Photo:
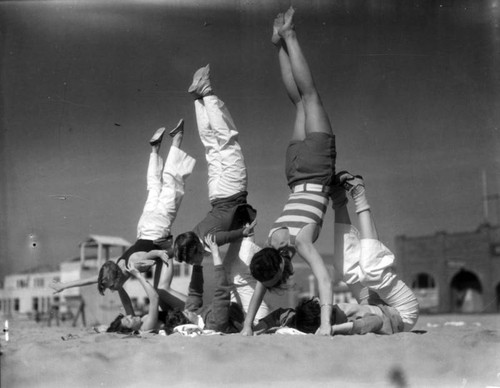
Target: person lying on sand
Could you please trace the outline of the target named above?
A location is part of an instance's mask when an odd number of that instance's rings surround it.
[[[126,268],[126,271],[133,277],[138,280],[145,291],[149,300],[148,313],[142,316],[138,316],[134,313],[125,315],[119,314],[106,330],[106,332],[118,332],[122,333],[137,332],[149,332],[153,331],[157,332],[164,328],[165,324],[162,321],[159,315],[159,295],[152,285],[147,281],[137,268],[131,265],[132,266]]]
[[[158,153],[160,148],[165,128],[158,129],[150,140],[151,151],[147,173],[147,184],[148,194],[144,209],[137,227],[137,241],[115,262],[109,260],[104,263],[97,276],[64,283],[54,282],[50,286],[57,293],[69,288],[85,286],[97,283],[99,292],[103,294],[106,289],[117,291],[127,314],[134,314],[131,301],[123,286],[130,276],[128,268],[132,266],[141,272],[147,272],[152,266],[156,265],[155,273],[154,288],[160,290],[168,290],[175,295],[175,290],[169,289],[169,281],[173,276],[173,256],[171,228],[176,216],[184,195],[186,178],[192,173],[196,160],[184,152],[181,148],[184,130],[184,122],[181,118],[178,124],[170,133],[173,140],[162,171],[163,160]],[[159,283],[161,278],[165,279],[164,283]],[[163,277],[161,272],[166,272]]]
[[[330,187],[335,166],[336,153],[333,129],[314,82],[310,68],[299,44],[293,22],[294,10],[292,6],[283,14],[279,14],[274,21],[272,41],[277,46],[282,79],[288,95],[295,108],[295,121],[286,154],[286,172],[287,182],[291,192],[280,216],[274,223],[269,233],[268,246],[254,256],[252,273],[258,282],[249,310],[242,335],[251,335],[255,312],[267,290],[275,290],[283,287],[293,272],[292,259],[297,253],[305,260],[317,280],[321,302],[321,328],[317,334],[329,336],[332,304],[332,289],[330,276],[323,259],[313,244],[319,236],[329,200]]]

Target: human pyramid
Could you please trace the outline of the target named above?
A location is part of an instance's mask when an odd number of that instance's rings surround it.
[[[412,330],[419,316],[418,302],[410,288],[393,271],[394,255],[380,242],[367,197],[363,178],[345,171],[335,172],[336,151],[335,140],[330,121],[314,83],[310,69],[299,44],[293,21],[295,10],[291,7],[284,13],[278,14],[274,21],[272,40],[277,49],[282,78],[286,91],[295,108],[295,121],[285,159],[286,175],[290,193],[282,212],[270,230],[266,247],[260,248],[253,240],[257,211],[247,203],[247,173],[237,129],[226,105],[215,93],[211,83],[209,64],[196,71],[188,91],[193,96],[199,135],[204,146],[208,170],[208,193],[212,208],[194,228],[173,238],[171,228],[183,199],[186,181],[194,169],[195,160],[181,149],[184,130],[183,119],[170,133],[172,143],[164,165],[159,153],[166,129],[160,127],[150,140],[151,151],[147,173],[148,196],[137,229],[137,241],[116,261],[106,261],[96,277],[65,283],[53,283],[52,288],[58,293],[68,288],[96,284],[101,295],[106,289],[118,291],[125,313],[118,316],[107,328],[108,332],[160,331],[188,333],[197,332],[240,333],[245,336],[274,332],[285,327],[292,332],[313,333],[326,336],[373,333],[388,334]],[[293,273],[292,259],[297,253],[308,263],[318,283],[319,297],[304,301],[295,308],[271,310],[265,299],[268,290],[286,289],[289,278]],[[334,270],[340,274],[358,303],[333,303],[332,280],[321,256],[315,247],[329,203],[335,213],[334,238]],[[137,278],[150,300],[147,315],[136,316],[130,298],[122,286],[130,277]],[[172,289],[173,260],[193,265],[192,275],[187,295]],[[203,259],[212,256],[216,289],[211,303],[203,306]],[[349,199],[353,201],[359,225],[359,231],[352,225],[347,205]],[[154,265],[154,284],[149,283],[143,276]],[[219,246],[230,244],[225,257],[221,257]]]

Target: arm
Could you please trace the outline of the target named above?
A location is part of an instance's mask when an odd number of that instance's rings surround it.
[[[226,332],[229,325],[230,290],[230,287],[220,254],[218,247],[215,240],[215,236],[210,234],[205,237],[205,242],[209,247],[213,257],[215,281],[215,291],[211,306],[211,310],[206,323],[208,329],[214,330],[222,332]]]
[[[330,276],[322,258],[312,243],[314,235],[316,231],[316,225],[310,224],[305,227],[297,237],[296,242],[297,251],[309,265],[318,282],[321,311],[321,321],[320,328],[315,334],[329,336],[331,333],[331,317],[333,306],[333,291]]]
[[[352,331],[354,325],[353,322],[349,322],[345,323],[333,325],[332,326],[332,335],[338,335],[336,334],[345,335],[349,335],[354,334],[350,331]]]
[[[125,290],[121,286],[118,290],[119,296],[125,311],[126,315],[135,315],[135,313],[133,309],[132,303],[129,296]]]
[[[241,334],[245,336],[249,336],[253,335],[253,330],[252,328],[253,322],[267,290],[261,283],[257,281],[256,284],[255,290],[250,301],[250,302],[241,333]]]
[[[362,318],[354,320],[351,332],[347,334],[359,334],[361,335],[369,333],[375,333],[381,330],[383,325],[383,320],[380,316],[374,315],[368,315]]]
[[[158,318],[159,297],[158,294],[151,284],[145,280],[144,276],[134,267],[130,267],[126,269],[131,275],[137,279],[142,286],[146,293],[150,301],[149,306],[148,313],[143,322],[141,328],[141,330],[145,331],[152,330],[157,326]]]
[[[131,255],[129,259],[129,265],[131,264],[141,272],[146,272],[150,269],[152,265],[158,264],[160,262],[164,262],[167,266],[169,257],[166,251],[160,250],[153,250],[149,252],[136,252]]]
[[[222,231],[216,232],[215,237],[216,242],[219,247],[228,243],[234,242],[244,237],[247,237],[253,234],[257,221],[255,220],[250,224],[246,224],[245,227],[238,229],[227,231]]]
[[[185,305],[185,309],[189,311],[195,311],[199,309],[203,304],[203,286],[204,282],[203,275],[203,267],[200,265],[193,265],[192,273],[188,291],[188,296]]]
[[[73,281],[63,283],[61,282],[54,281],[48,286],[54,290],[54,294],[64,291],[65,289],[97,284],[98,280],[98,276],[96,274],[96,276],[84,279],[80,279]]]

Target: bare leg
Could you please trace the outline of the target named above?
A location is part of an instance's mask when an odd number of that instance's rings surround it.
[[[294,78],[290,61],[286,48],[277,31],[282,27],[284,21],[283,14],[279,14],[275,20],[273,28],[273,43],[277,46],[280,68],[283,82],[288,96],[292,102],[296,107],[296,115],[292,140],[303,140],[305,137],[305,115],[303,102]],[[275,39],[277,35],[278,40]]]
[[[318,93],[308,64],[302,52],[301,48],[297,39],[293,24],[293,17],[294,11],[291,6],[284,16],[284,23],[278,30],[279,34],[285,42],[291,66],[292,72],[295,82],[302,97],[305,111],[305,129],[306,133],[317,132],[332,133],[331,125]]]

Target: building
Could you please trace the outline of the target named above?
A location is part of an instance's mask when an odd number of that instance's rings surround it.
[[[500,227],[486,223],[479,226],[475,231],[455,233],[440,232],[429,236],[414,237],[398,236],[396,242],[397,271],[408,285],[415,291],[424,312],[447,313],[463,312],[468,313],[476,313],[480,312],[491,313],[500,311]]]
[[[119,237],[92,235],[80,244],[80,256],[63,262],[57,266],[49,267],[37,267],[21,273],[8,275],[4,280],[4,286],[0,291],[0,313],[6,316],[15,315],[22,315],[48,317],[54,310],[63,317],[74,318],[81,307],[85,307],[86,324],[97,324],[110,322],[121,310],[122,306],[117,292],[106,291],[104,296],[99,295],[96,284],[83,287],[70,288],[58,294],[54,294],[54,290],[49,286],[53,282],[65,282],[95,277],[104,260],[115,260],[130,246],[129,242]],[[148,302],[145,292],[137,280],[131,279],[126,282],[124,287],[131,299],[137,312],[145,310]],[[174,263],[174,276],[171,287],[185,293],[188,287],[191,273],[191,267],[184,263]],[[152,271],[146,274],[146,278],[152,282]]]

